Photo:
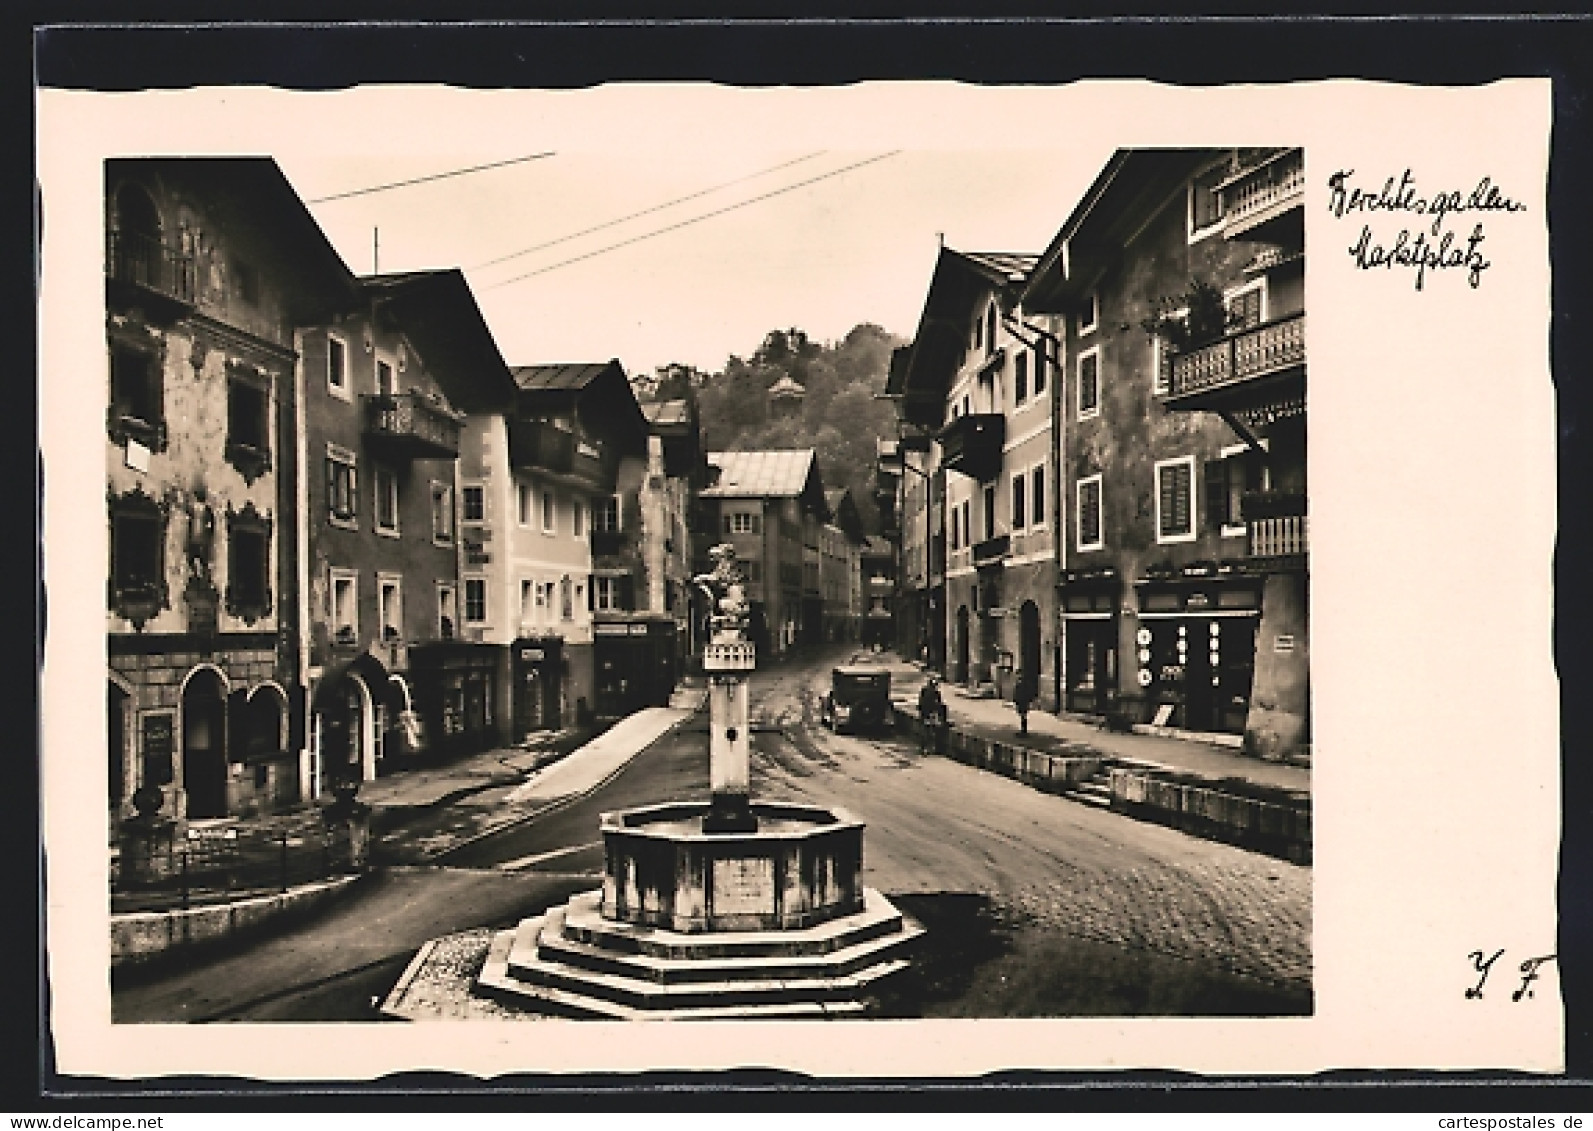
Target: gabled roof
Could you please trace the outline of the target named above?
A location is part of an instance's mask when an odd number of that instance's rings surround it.
[[[1120,149],[1105,165],[1036,263],[1021,297],[1026,308],[1037,313],[1062,313],[1089,291],[1105,266],[1150,216],[1168,204],[1190,175],[1227,151],[1215,149]]]
[[[105,164],[106,178],[142,169],[183,186],[202,200],[205,208],[228,229],[229,237],[247,240],[252,233],[260,233],[247,252],[260,270],[288,282],[283,292],[289,317],[298,325],[310,324],[352,307],[357,297],[354,276],[273,158],[264,156],[108,158]]]
[[[515,393],[514,381],[461,270],[449,269],[366,276],[359,280],[360,289],[377,300],[381,316],[403,333],[419,352],[423,363],[456,408],[468,412],[506,412]]]
[[[989,252],[960,252],[943,246],[938,257],[911,351],[897,390],[904,396],[903,413],[910,420],[923,425],[940,421],[946,387],[968,347],[969,326],[976,310],[992,291],[1014,300],[1038,257],[1025,254]],[[893,363],[890,381],[898,379]]]
[[[850,541],[860,544],[864,537],[861,517],[851,497],[850,488],[841,487],[826,489],[823,493],[826,506],[832,516],[831,521],[844,531]]]
[[[619,368],[619,363],[617,359],[602,363],[565,363],[516,366],[512,371],[516,384],[523,390],[547,389],[574,390],[583,389],[611,367]]]
[[[805,387],[786,374],[773,383],[767,391],[768,395],[777,397],[784,396],[805,396]]]
[[[654,426],[689,425],[692,419],[691,407],[688,401],[681,399],[659,402],[646,402],[641,405],[644,414]]]
[[[703,497],[735,498],[800,497],[823,518],[829,518],[814,448],[789,450],[709,452],[709,463],[720,470],[717,482],[700,492]]]

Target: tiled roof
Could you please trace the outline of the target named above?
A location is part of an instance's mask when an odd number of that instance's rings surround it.
[[[802,494],[814,461],[814,449],[709,452],[709,463],[720,469],[720,477],[715,485],[702,491],[704,497],[796,497]]]
[[[1033,269],[1039,257],[1033,254],[1002,253],[996,252],[958,252],[962,257],[991,272],[1000,275],[1008,281],[1016,282],[1024,280]]]
[[[511,371],[518,387],[523,390],[544,389],[560,389],[575,390],[582,389],[616,362],[609,361],[597,363],[578,363],[548,364],[513,367]]]

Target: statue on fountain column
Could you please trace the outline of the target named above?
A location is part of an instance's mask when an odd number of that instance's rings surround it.
[[[745,639],[749,618],[750,607],[746,599],[743,576],[737,565],[734,546],[727,543],[714,546],[709,551],[709,557],[713,565],[712,571],[695,577],[694,584],[707,595],[710,605],[708,623],[711,642],[726,643]]]

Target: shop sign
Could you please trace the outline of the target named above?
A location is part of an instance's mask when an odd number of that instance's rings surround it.
[[[646,623],[636,623],[628,626],[629,635],[636,636],[643,636],[647,635],[648,627]]]
[[[539,662],[545,659],[545,654],[543,649],[539,648],[522,648],[520,651],[520,659],[524,662]]]
[[[595,635],[606,636],[627,636],[630,626],[623,623],[598,623],[593,625],[593,631]]]

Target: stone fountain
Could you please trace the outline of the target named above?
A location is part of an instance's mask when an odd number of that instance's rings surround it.
[[[870,989],[907,966],[906,951],[923,929],[861,881],[864,825],[839,808],[753,800],[750,796],[748,679],[757,657],[746,635],[748,609],[731,545],[712,549],[713,571],[695,580],[710,599],[710,636],[702,659],[710,680],[710,798],[704,802],[666,803],[607,813],[600,818],[606,865],[603,886],[495,936],[474,988],[507,1004],[578,1016],[635,1019],[831,1017],[864,1014]]]

